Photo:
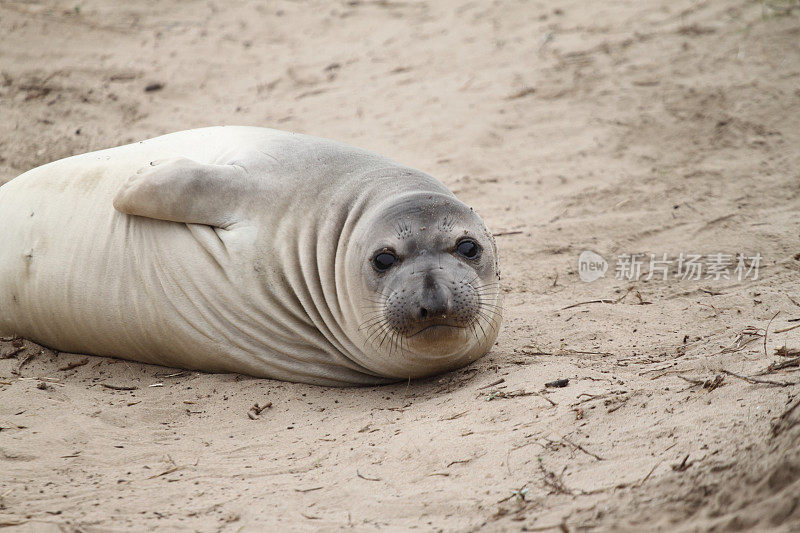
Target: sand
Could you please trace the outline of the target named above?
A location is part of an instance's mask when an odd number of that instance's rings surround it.
[[[792,359],[774,351],[800,348],[800,313],[800,210],[800,9],[795,2],[706,1],[512,2],[401,1],[297,2],[147,1],[124,3],[92,1],[2,2],[0,15],[0,183],[49,160],[184,129],[217,124],[259,125],[329,137],[371,149],[437,176],[479,212],[498,236],[505,295],[505,323],[494,350],[470,367],[443,376],[385,387],[332,389],[230,375],[209,375],[110,359],[54,352],[27,341],[0,343],[0,521],[18,531],[193,530],[205,531],[314,530],[574,531],[585,530],[796,530],[800,527],[800,421],[798,367],[769,368]],[[672,268],[645,280],[650,256],[693,254],[761,255],[757,277],[684,279]],[[588,249],[609,263],[604,279],[581,281],[577,256]],[[640,279],[617,278],[618,256],[645,254]],[[569,379],[566,388],[545,387],[556,379]],[[249,409],[269,404],[258,416]]]

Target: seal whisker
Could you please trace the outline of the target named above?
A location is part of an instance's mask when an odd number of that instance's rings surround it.
[[[381,309],[376,309],[378,310],[375,310],[365,314],[366,318],[365,319],[362,323],[371,321],[373,319],[380,316],[385,316],[385,311]]]
[[[480,338],[477,332],[477,328],[475,324],[475,322],[472,322],[470,326],[470,328],[477,342],[478,340],[479,342]]]
[[[392,342],[393,346],[393,348],[396,348],[399,354],[401,351],[400,347],[401,337],[399,333],[400,332],[395,331],[393,334]]]
[[[492,288],[485,288],[483,289],[476,289],[476,293],[482,296],[491,296],[496,297],[502,294],[502,291]]]
[[[484,337],[486,336],[486,333],[483,327],[480,323],[480,320],[476,320],[473,322],[479,326]],[[483,316],[481,312],[479,310],[476,314],[477,317],[481,317]]]
[[[495,320],[493,320],[489,317],[483,312],[482,312],[475,313],[479,320],[481,318],[486,321],[488,326],[489,326],[494,330],[498,330],[499,328],[499,322]]]
[[[359,330],[364,330],[365,334],[369,334],[370,330],[373,328],[378,327],[382,324],[386,322],[385,321],[382,317],[379,317],[369,324],[365,324],[360,327],[359,326]]]
[[[392,332],[392,328],[387,324],[386,323],[386,327],[380,343],[378,347],[379,351],[381,349],[388,338],[391,334]]]
[[[500,292],[499,292],[478,291],[477,290],[477,294],[481,297],[496,297],[500,295]]]
[[[497,287],[499,284],[499,282],[491,282],[486,284],[478,285],[479,286],[471,285],[477,290],[479,290],[484,289],[488,287]]]
[[[374,325],[375,329],[368,336],[366,340],[367,344],[371,341],[376,341],[377,339],[389,326],[388,322],[381,322]]]
[[[491,310],[504,311],[504,307],[502,305],[490,303],[488,302],[480,301],[476,304],[479,306]]]
[[[382,336],[387,330],[389,326],[387,322],[382,322],[384,323],[377,324],[371,334],[367,337],[367,341],[376,342],[378,338],[382,337]]]
[[[373,323],[374,321],[382,319],[384,316],[383,312],[377,312],[368,317],[363,321],[359,327],[359,329],[364,326],[370,323]]]

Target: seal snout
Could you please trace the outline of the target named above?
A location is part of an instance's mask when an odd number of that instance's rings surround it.
[[[405,337],[415,337],[423,333],[431,333],[436,330],[452,330],[451,333],[456,333],[461,329],[469,327],[474,319],[478,304],[474,289],[467,283],[459,283],[453,280],[439,277],[429,272],[411,278],[388,297],[386,302],[387,318],[390,327],[399,334]]]
[[[445,284],[438,283],[430,273],[425,275],[422,294],[420,296],[418,319],[421,321],[441,319],[446,319],[451,310],[452,304],[452,295]]]

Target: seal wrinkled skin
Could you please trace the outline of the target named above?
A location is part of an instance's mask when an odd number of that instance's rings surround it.
[[[478,216],[435,178],[373,153],[324,139],[260,128],[218,127],[180,132],[121,147],[75,156],[33,169],[0,187],[0,230],[5,244],[0,250],[0,334],[17,334],[60,351],[104,355],[151,363],[210,371],[221,371],[324,385],[374,384],[429,375],[464,366],[488,352],[498,334],[502,311],[497,252],[490,232]]]

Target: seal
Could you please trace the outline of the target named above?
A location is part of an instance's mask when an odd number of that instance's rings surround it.
[[[478,215],[435,178],[368,151],[325,139],[262,128],[225,126],[179,132],[120,147],[70,157],[30,170],[0,187],[0,333],[19,335],[60,351],[110,356],[160,365],[335,386],[384,383],[441,373],[470,363],[490,350],[498,334],[502,313],[497,250],[491,234]]]

